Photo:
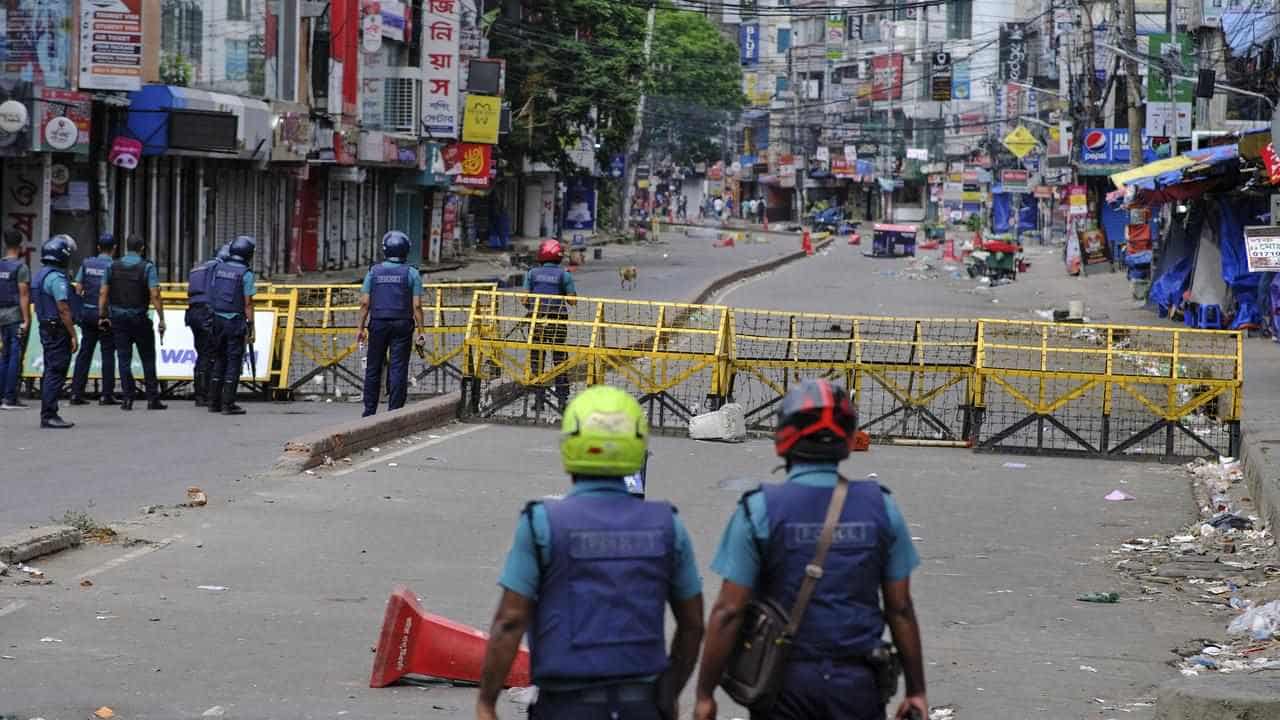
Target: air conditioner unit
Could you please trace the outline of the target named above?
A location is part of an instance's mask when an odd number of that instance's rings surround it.
[[[413,78],[385,78],[383,129],[395,132],[416,133],[420,107],[419,96],[421,81]]]

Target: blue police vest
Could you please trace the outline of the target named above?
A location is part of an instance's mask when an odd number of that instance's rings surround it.
[[[18,270],[24,263],[18,259],[0,259],[0,307],[14,307],[20,303],[20,295],[18,281]]]
[[[563,280],[566,272],[563,268],[553,265],[544,265],[532,269],[528,272],[530,292],[537,294],[563,296]],[[555,300],[544,298],[539,303],[540,313],[545,314],[564,314],[568,311],[564,300]]]
[[[888,518],[880,486],[874,481],[850,481],[848,496],[820,579],[794,641],[792,656],[799,659],[827,659],[862,655],[880,646],[885,624],[880,602],[880,589],[890,543]],[[791,483],[763,485],[770,535],[764,551],[761,582],[757,590],[789,612],[805,575],[805,568],[812,560],[833,489]]]
[[[249,268],[233,260],[225,262],[217,263],[212,269],[212,278],[208,283],[208,293],[212,308],[216,312],[244,314],[244,298],[243,279]]]
[[[84,259],[81,269],[82,304],[76,316],[82,321],[92,322],[98,320],[98,304],[100,291],[107,268],[112,267],[113,259],[95,256]]]
[[[207,304],[209,301],[209,293],[208,282],[211,271],[219,263],[215,260],[210,260],[196,266],[190,271],[188,281],[188,305]]]
[[[410,274],[408,265],[401,263],[390,265],[380,263],[373,266],[370,271],[370,316],[374,319],[409,319],[413,317],[412,304],[412,292],[410,284]]]
[[[44,291],[44,282],[47,276],[55,273],[66,277],[65,271],[60,268],[45,265],[36,275],[32,283],[37,319],[43,322],[60,320],[57,303],[54,297]]]
[[[536,614],[528,632],[534,681],[639,677],[660,674],[669,665],[664,639],[665,608],[670,591],[675,562],[673,508],[667,503],[645,501],[622,493],[574,496],[545,503],[551,532],[550,562],[542,571]]]

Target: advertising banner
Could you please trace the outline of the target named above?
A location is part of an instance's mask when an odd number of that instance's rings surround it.
[[[458,138],[460,26],[458,0],[425,0],[422,10],[423,18],[422,38],[423,82],[423,98],[422,123],[426,132],[434,139]]]
[[[494,145],[498,143],[499,138],[501,111],[501,98],[494,96],[468,94],[466,99],[463,130],[463,138],[464,142],[470,142]]]
[[[71,4],[65,0],[8,0],[0,6],[0,30],[4,31],[0,43],[0,78],[25,81],[37,86],[70,88],[70,28],[73,22],[70,12]]]
[[[1280,272],[1280,226],[1252,226],[1244,228],[1248,270],[1250,272]]]
[[[568,179],[565,200],[565,209],[564,228],[571,230],[594,230],[596,196],[593,177],[587,176],[578,176]]]
[[[760,25],[754,24],[742,24],[739,29],[740,57],[741,64],[745,66],[753,66],[759,62],[760,54],[759,39]]]
[[[141,87],[143,38],[142,27],[141,0],[96,0],[81,3],[80,34],[80,63],[79,84],[80,88],[123,91],[136,91]]]
[[[947,102],[951,100],[953,92],[952,57],[950,52],[936,52],[932,54],[931,75],[931,100],[939,102]]]
[[[999,66],[1001,79],[1013,82],[1026,82],[1028,77],[1026,33],[1024,23],[1006,23],[999,32]]]
[[[872,62],[872,69],[873,79],[871,100],[876,101],[884,101],[902,99],[903,55],[899,53],[874,56]]]
[[[455,179],[456,184],[475,189],[489,189],[491,182],[492,145],[463,143],[454,146],[460,166],[461,172]]]
[[[163,339],[155,331],[156,365],[157,377],[162,380],[192,380],[196,357],[194,341],[190,329],[185,324],[185,308],[166,308],[164,315],[167,328]],[[253,362],[246,351],[242,367],[241,380],[263,382],[270,380],[272,350],[277,323],[275,310],[255,310],[254,318]],[[42,347],[38,333],[32,332],[28,338],[22,374],[27,377],[39,377],[44,371]],[[101,353],[94,353],[89,377],[96,379],[101,377]],[[140,358],[135,352],[132,365],[132,373],[138,382],[142,382],[143,372]],[[256,365],[257,375],[252,374],[251,367]],[[149,311],[149,317],[154,321],[154,311]]]
[[[1109,253],[1104,233],[1101,229],[1094,228],[1079,231],[1079,242],[1085,265],[1101,264],[1109,262]]]

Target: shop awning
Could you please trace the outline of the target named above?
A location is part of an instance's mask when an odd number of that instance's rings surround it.
[[[1111,179],[1118,189],[1107,197],[1121,194],[1128,205],[1151,206],[1193,198],[1211,189],[1228,177],[1233,176],[1240,166],[1239,149],[1237,145],[1223,145],[1185,153],[1177,157],[1158,160],[1139,167],[1112,175]]]
[[[130,103],[127,125],[130,134],[143,143],[143,154],[151,156],[164,154],[249,159],[270,158],[272,148],[272,112],[269,104],[255,99],[176,86],[151,84],[129,94]]]

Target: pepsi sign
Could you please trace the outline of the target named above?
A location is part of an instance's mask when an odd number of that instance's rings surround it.
[[[1086,164],[1121,164],[1130,162],[1129,134],[1127,129],[1119,128],[1090,128],[1085,131],[1081,145],[1081,163]],[[1155,161],[1156,155],[1153,146],[1153,138],[1143,133],[1143,162]]]

